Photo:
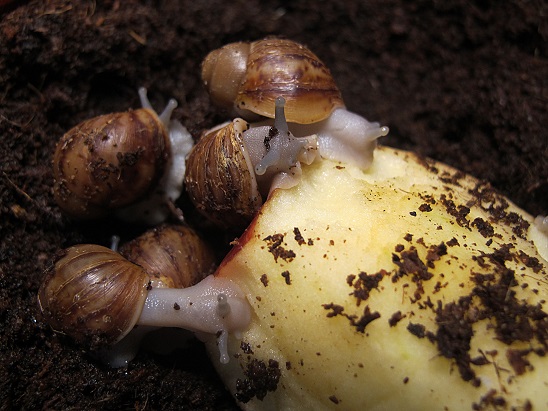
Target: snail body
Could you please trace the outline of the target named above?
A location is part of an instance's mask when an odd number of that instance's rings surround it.
[[[297,184],[301,174],[301,163],[310,164],[316,158],[317,148],[317,136],[295,137],[289,132],[284,115],[284,99],[278,99],[276,105],[276,118],[273,126],[255,126],[240,118],[224,124],[204,133],[188,156],[185,180],[185,185],[191,199],[197,208],[201,212],[215,224],[227,228],[244,229],[260,207],[265,197],[275,188],[288,188]]]
[[[113,250],[99,245],[85,244],[72,246],[59,254],[55,262],[47,271],[38,295],[38,302],[44,318],[54,330],[68,335],[77,342],[99,353],[106,362],[114,366],[124,365],[133,358],[145,333],[161,327],[177,327],[196,332],[203,340],[218,339],[222,361],[227,361],[226,342],[229,333],[238,332],[245,329],[250,319],[249,310],[246,300],[241,298],[240,290],[231,281],[209,275],[213,268],[214,260],[212,252],[193,230],[187,227],[162,226],[147,233],[120,249],[130,260]]]
[[[264,39],[249,43],[232,43],[211,52],[202,62],[202,78],[214,104],[229,110],[231,114],[237,115],[249,121],[258,121],[258,125],[272,125],[271,119],[275,117],[274,102],[277,97],[283,97],[286,101],[285,110],[289,128],[296,137],[317,134],[319,153],[321,157],[343,162],[349,162],[366,170],[371,163],[377,139],[388,134],[388,128],[376,122],[369,122],[364,118],[346,109],[340,92],[329,70],[321,60],[306,47],[296,42],[282,39]]]
[[[129,219],[144,218],[150,224],[158,223],[168,215],[166,201],[173,201],[180,195],[184,170],[184,159],[192,144],[191,136],[178,121],[169,119],[177,104],[175,100],[170,100],[163,113],[159,115],[153,110],[147,98],[145,89],[141,88],[139,92],[143,108],[126,112],[103,115],[84,121],[67,132],[59,141],[53,158],[54,194],[56,202],[69,215],[77,218],[86,219],[102,217],[122,209],[118,214]],[[133,216],[130,207],[137,211],[137,215]]]

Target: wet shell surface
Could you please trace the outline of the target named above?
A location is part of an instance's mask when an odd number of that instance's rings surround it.
[[[67,132],[60,140],[55,151],[53,165],[55,198],[60,207],[70,215],[81,218],[93,218],[102,216],[110,210],[126,206],[146,196],[153,188],[163,175],[170,149],[167,131],[158,116],[151,109],[139,109],[126,112],[103,115],[84,121]]]
[[[287,121],[304,124],[314,123],[326,119],[334,109],[345,106],[341,94],[329,70],[321,60],[306,47],[293,41],[282,39],[265,39],[249,43],[233,43],[212,52],[207,56],[202,65],[202,78],[214,102],[229,109],[235,108],[236,114],[250,120],[250,113],[274,119],[275,98],[282,96],[286,101],[285,109]]]
[[[198,210],[215,224],[221,227],[234,229],[245,228],[254,215],[262,204],[262,199],[259,192],[251,161],[243,143],[242,134],[248,127],[248,123],[240,119],[236,120],[204,134],[190,153],[187,162],[185,181],[187,191],[192,201]]]
[[[196,284],[212,272],[215,267],[215,256],[210,246],[192,228],[182,225],[163,225],[147,231],[143,234],[120,248],[120,253],[130,261],[142,267],[150,275],[152,288],[185,288]]]
[[[120,340],[133,328],[139,317],[150,286],[149,276],[142,268],[128,261],[119,254],[103,246],[86,244],[73,246],[65,250],[48,270],[38,296],[39,305],[47,321],[54,330],[67,334],[79,343],[90,346],[108,344],[112,344]]]

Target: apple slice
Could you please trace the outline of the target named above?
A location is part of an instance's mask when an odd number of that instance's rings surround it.
[[[546,304],[548,297],[547,260],[538,253],[548,240],[533,223],[533,218],[502,197],[488,185],[447,166],[403,151],[379,146],[371,168],[365,172],[353,166],[324,160],[303,168],[302,183],[288,190],[275,190],[215,275],[233,280],[244,292],[253,310],[250,328],[238,339],[231,335],[229,343],[230,363],[221,365],[215,338],[207,343],[217,370],[243,409],[439,410],[486,409],[548,409],[548,320]]]

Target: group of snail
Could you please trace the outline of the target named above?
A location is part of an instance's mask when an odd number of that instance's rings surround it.
[[[133,359],[145,335],[182,329],[202,340],[226,386],[244,410],[423,409],[547,409],[548,321],[546,310],[548,251],[548,217],[532,217],[482,182],[441,163],[375,143],[389,130],[346,110],[340,92],[326,66],[308,48],[289,40],[269,38],[249,43],[233,43],[209,53],[202,64],[202,78],[213,102],[234,119],[204,132],[195,140],[171,115],[177,104],[173,99],[159,116],[153,111],[143,88],[139,90],[143,109],[95,117],[73,128],[62,137],[53,156],[54,194],[58,205],[71,217],[89,219],[112,215],[128,221],[137,220],[154,227],[123,246],[75,245],[59,253],[47,272],[37,297],[44,318],[55,330],[69,335],[111,366],[123,366]],[[219,265],[209,244],[185,221],[175,204],[184,189],[195,209],[213,226],[240,237]]]
[[[346,110],[340,93],[327,67],[305,46],[289,40],[269,38],[249,43],[234,43],[211,52],[202,63],[202,78],[213,102],[238,118],[204,132],[196,142],[181,123],[170,118],[178,103],[171,99],[160,116],[152,109],[144,88],[138,90],[143,108],[120,113],[106,114],[83,122],[70,130],[59,141],[53,158],[54,194],[58,206],[71,217],[83,219],[99,218],[114,214],[125,220],[137,220],[156,226],[169,217],[184,186],[197,211],[218,227],[236,232],[244,230],[271,191],[277,188],[288,188],[298,184],[302,165],[326,158],[352,162],[365,169],[370,165],[377,139],[389,130]],[[42,313],[52,328],[94,348],[120,343],[136,326],[179,327],[192,330],[200,337],[217,337],[222,361],[227,363],[226,333],[245,330],[250,314],[243,294],[231,281],[211,276],[215,260],[208,244],[187,225],[164,226],[149,232],[118,250],[95,245],[76,245],[63,251],[47,271],[38,299]],[[109,359],[112,364],[119,365],[127,360]],[[176,303],[162,295],[175,295]],[[167,260],[171,266],[161,265]]]

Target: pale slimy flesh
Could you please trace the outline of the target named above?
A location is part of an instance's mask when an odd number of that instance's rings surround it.
[[[275,190],[215,275],[235,282],[252,307],[251,324],[239,339],[231,335],[228,342],[229,364],[220,364],[217,341],[211,340],[208,347],[219,374],[244,410],[383,410],[548,409],[548,287],[547,264],[528,235],[533,218],[494,192],[490,186],[444,165],[398,150],[379,146],[370,169],[363,171],[352,165],[323,160],[303,168],[301,183],[289,190]]]

